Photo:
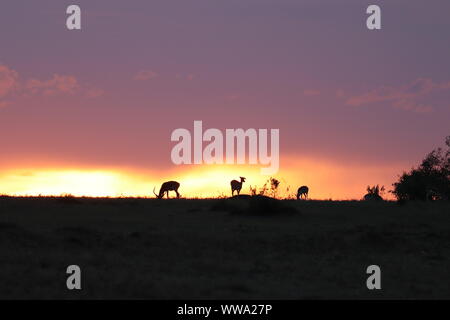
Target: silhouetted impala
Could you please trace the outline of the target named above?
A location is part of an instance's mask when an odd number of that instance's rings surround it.
[[[164,182],[161,186],[159,193],[160,194],[156,194],[155,192],[155,188],[154,187],[153,192],[158,199],[164,198],[163,197],[165,192],[167,194],[167,198],[169,198],[169,191],[175,191],[177,195],[177,199],[178,197],[179,199],[180,195],[178,192],[178,188],[180,187],[180,183],[179,183],[175,181],[167,181],[169,182]]]
[[[308,197],[309,188],[306,186],[301,186],[298,190],[297,195],[297,199],[302,199],[302,196],[304,196],[305,201]]]
[[[240,193],[241,188],[242,190],[242,185],[246,178],[244,177],[240,177],[240,182],[236,180],[232,180],[230,184],[231,184],[232,193],[232,197],[234,195],[234,191],[237,191],[238,196]]]

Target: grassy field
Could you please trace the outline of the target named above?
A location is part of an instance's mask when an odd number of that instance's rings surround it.
[[[270,201],[266,199],[159,200],[151,199],[15,198],[0,197],[0,299],[30,298],[95,299],[101,298],[180,299],[248,298],[252,299],[409,298],[450,298],[450,203],[410,203],[399,205],[393,202],[329,201]],[[66,267],[73,263],[82,267],[82,291],[70,291],[66,289]],[[382,290],[370,291],[366,288],[366,267],[372,264],[380,265],[382,272]]]

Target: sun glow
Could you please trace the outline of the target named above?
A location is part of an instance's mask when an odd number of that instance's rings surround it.
[[[157,193],[162,182],[175,179],[181,183],[180,192],[183,197],[194,198],[200,198],[228,196],[230,192],[230,180],[239,179],[240,175],[245,176],[251,183],[245,183],[241,193],[249,193],[249,185],[262,185],[267,177],[260,175],[258,168],[240,166],[239,170],[236,166],[206,167],[194,167],[190,170],[172,172],[156,178],[155,174],[147,173],[140,174],[118,170],[28,170],[12,171],[0,176],[0,194],[19,196],[54,196],[67,195],[97,197],[118,197],[122,196],[143,197],[153,197],[152,191],[154,187]],[[172,193],[171,197],[176,195]]]
[[[193,198],[226,197],[231,195],[230,181],[234,179],[238,180],[241,175],[246,178],[241,194],[250,194],[250,187],[255,188],[259,192],[270,177],[260,173],[259,166],[241,165],[191,165],[189,166],[176,166],[172,170],[151,172],[144,169],[110,168],[106,169],[92,168],[54,168],[24,168],[7,170],[0,173],[0,194],[19,196],[56,196],[68,194],[76,196],[103,197],[154,197],[152,191],[154,187],[157,193],[162,183],[171,180],[179,181],[181,185],[179,191],[183,198]],[[295,158],[284,158],[282,168],[275,177],[281,182],[277,195],[283,198],[294,196],[298,187],[306,184],[310,189],[309,196],[313,199],[338,199],[342,200],[361,199],[368,184],[384,184],[388,189],[398,173],[404,165],[385,167],[374,167],[350,165],[342,165],[310,159]],[[174,197],[173,191],[169,196]],[[385,194],[388,199],[390,194]]]
[[[248,194],[250,193],[249,185],[256,186],[254,185],[262,186],[269,177],[260,174],[260,170],[259,167],[226,165],[213,167],[203,166],[192,170],[181,176],[183,190],[179,189],[183,196],[204,198],[207,197],[214,197],[231,196],[231,190],[230,181],[234,179],[239,180],[239,176],[245,176],[248,182],[244,183],[241,193]]]
[[[3,184],[8,186],[8,191],[5,193],[16,195],[28,195],[33,196],[42,195],[44,196],[70,194],[76,196],[91,196],[95,197],[115,195],[120,185],[120,175],[116,173],[104,171],[82,171],[75,170],[71,171],[41,171],[30,173],[12,173],[7,176]]]

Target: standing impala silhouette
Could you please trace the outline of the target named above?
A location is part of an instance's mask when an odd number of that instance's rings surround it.
[[[242,188],[242,184],[244,183],[246,178],[244,177],[240,177],[240,182],[236,180],[233,180],[230,182],[232,191],[232,196],[234,195],[234,191],[237,191],[238,196],[239,195]]]
[[[163,197],[165,193],[167,194],[167,198],[169,198],[169,191],[175,191],[176,195],[177,193],[177,198],[181,197],[180,196],[180,194],[178,192],[178,188],[180,187],[180,183],[179,183],[175,181],[167,181],[162,184],[158,195],[155,193],[155,189],[154,187],[153,192],[158,199],[164,198]]]
[[[305,201],[308,197],[309,188],[306,186],[302,186],[298,189],[297,196],[297,200],[300,199],[304,198],[302,197],[304,196]]]

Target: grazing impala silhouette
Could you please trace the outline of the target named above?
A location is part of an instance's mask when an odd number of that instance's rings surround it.
[[[162,184],[158,195],[155,193],[155,189],[154,187],[153,192],[158,199],[164,198],[163,197],[165,193],[167,194],[167,198],[169,198],[169,191],[175,191],[176,195],[177,193],[177,198],[181,197],[180,196],[180,194],[178,192],[178,188],[180,187],[180,183],[179,183],[175,181],[167,181]]]
[[[301,186],[298,190],[297,195],[297,199],[302,199],[304,195],[304,197],[305,201],[308,197],[309,188],[306,186]]]
[[[234,195],[234,191],[237,191],[238,196],[242,188],[242,184],[244,183],[246,178],[244,177],[240,177],[240,182],[236,180],[233,180],[230,182],[232,191],[232,196]]]

